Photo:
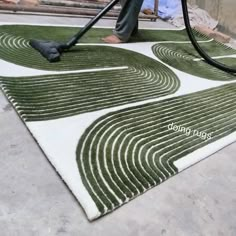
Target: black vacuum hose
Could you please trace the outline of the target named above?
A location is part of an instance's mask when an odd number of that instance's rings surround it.
[[[234,68],[228,67],[221,63],[213,59],[205,53],[205,52],[199,45],[193,34],[192,29],[190,23],[188,12],[187,0],[180,0],[182,1],[182,5],[184,20],[186,28],[187,33],[191,42],[195,49],[204,60],[211,65],[219,69],[229,73],[236,73],[236,69]]]

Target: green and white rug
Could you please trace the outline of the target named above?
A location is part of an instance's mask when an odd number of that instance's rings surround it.
[[[61,62],[54,64],[50,64],[29,46],[29,39],[33,38],[65,41],[78,30],[72,27],[17,25],[1,24],[0,29],[0,86],[50,161],[75,195],[91,221],[113,210],[188,167],[203,159],[236,140],[236,76],[225,73],[204,63],[194,50],[187,37],[185,30],[141,30],[139,35],[130,44],[114,45],[104,45],[98,39],[110,33],[110,29],[96,28],[90,31],[80,44],[67,53],[63,54]],[[197,39],[210,55],[227,64],[236,67],[236,51],[195,32]]]

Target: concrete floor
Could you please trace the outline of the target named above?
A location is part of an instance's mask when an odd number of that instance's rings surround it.
[[[159,236],[186,236],[236,236],[236,167],[235,163],[236,143],[230,146],[185,171],[120,208],[114,212],[92,223],[88,221],[82,209],[71,193],[42,153],[39,147],[4,96],[0,92],[0,227],[0,236],[46,236],[50,235],[89,236],[118,236],[122,235],[127,236]],[[86,21],[75,18],[46,17],[0,14],[0,22],[20,22],[80,24]],[[161,22],[156,23],[142,22],[142,26],[150,27],[154,25],[160,27],[166,25]],[[114,21],[102,21],[98,24],[114,25]]]

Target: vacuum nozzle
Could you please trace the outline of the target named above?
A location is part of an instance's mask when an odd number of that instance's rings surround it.
[[[30,40],[29,44],[35,49],[39,52],[40,52],[42,56],[46,58],[49,62],[56,62],[60,61],[60,56],[64,49],[66,49],[66,45],[56,42],[52,41],[34,40]]]

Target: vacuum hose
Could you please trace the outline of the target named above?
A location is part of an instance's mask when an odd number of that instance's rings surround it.
[[[188,12],[187,0],[181,0],[182,4],[183,13],[184,19],[185,24],[187,33],[191,42],[195,49],[204,60],[211,65],[219,69],[229,73],[236,73],[236,69],[234,68],[228,67],[221,63],[213,59],[205,53],[205,52],[199,45],[193,34],[192,29],[190,23]]]

